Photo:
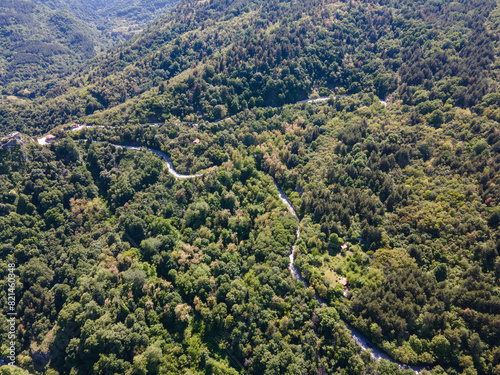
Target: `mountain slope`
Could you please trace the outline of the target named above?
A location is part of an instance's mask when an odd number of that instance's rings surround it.
[[[219,2],[189,1],[162,19],[136,38],[119,48],[99,57],[84,73],[76,74],[63,84],[49,92],[43,90],[34,94],[41,97],[19,107],[5,107],[3,126],[12,118],[29,133],[46,129],[46,125],[77,121],[97,111],[109,111],[93,118],[98,121],[158,121],[172,116],[216,119],[255,106],[279,105],[307,98],[313,91],[324,95],[336,89],[339,93],[372,92],[382,97],[390,93],[393,100],[402,99],[404,104],[413,105],[421,102],[448,103],[466,107],[477,104],[485,94],[496,89],[494,57],[495,35],[484,26],[495,2],[489,0],[471,2],[465,1],[441,4],[406,2],[315,2],[302,3],[246,1]]]
[[[1,56],[2,78],[4,82],[15,79],[30,80],[40,73],[45,68],[47,73],[51,73],[51,64],[56,69],[61,69],[63,65],[70,63],[73,59],[78,62],[85,58],[89,58],[94,56],[99,45],[98,40],[98,33],[94,31],[83,22],[77,19],[68,12],[55,10],[51,11],[30,1],[8,1],[2,3],[0,7],[0,31],[2,35],[2,52]]]
[[[1,39],[0,68],[0,81],[3,94],[17,94],[29,97],[30,93],[23,92],[27,87],[30,92],[36,87],[36,82],[46,80],[54,73],[60,73],[93,57],[101,51],[126,40],[173,6],[176,1],[160,1],[146,0],[139,3],[118,1],[104,2],[86,2],[79,0],[41,1],[24,0],[20,1],[5,1],[0,4],[0,35]]]
[[[47,1],[35,0],[39,5],[43,5],[53,10],[62,9],[66,10],[101,32],[101,36],[115,44],[126,40],[159,17],[164,14],[175,5],[177,1],[165,0],[112,0],[108,1],[98,0],[91,1],[73,0],[51,0]]]

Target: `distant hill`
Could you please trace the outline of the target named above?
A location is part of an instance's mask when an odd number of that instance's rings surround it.
[[[84,21],[99,31],[108,41],[117,42],[122,42],[142,29],[146,25],[152,22],[170,9],[179,0],[112,0],[108,1],[100,0],[49,0],[47,1],[33,0],[38,4],[54,10],[64,9],[71,13],[79,19]]]
[[[53,0],[49,1],[31,0],[16,1],[8,0],[0,2],[0,87],[4,93],[14,94],[31,86],[33,80],[45,80],[53,74],[67,70],[73,66],[91,58],[101,51],[126,40],[173,6],[177,0],[158,1],[154,0],[143,0],[138,2],[126,1],[116,1]]]
[[[485,95],[497,90],[498,65],[495,61],[498,24],[494,1],[462,1],[450,3],[399,1],[299,2],[277,1],[185,1],[130,40],[98,57],[80,71],[76,70],[64,80],[34,87],[26,93],[22,86],[20,95],[30,102],[15,103],[0,110],[0,127],[34,134],[54,126],[75,121],[91,121],[116,123],[131,122],[138,123],[162,121],[174,116],[187,121],[216,120],[254,107],[277,106],[302,100],[314,93],[324,96],[334,91],[341,94],[371,92],[381,98],[390,95],[392,100],[401,100],[404,105],[419,105],[419,111],[425,114],[432,112],[445,103],[470,108],[480,103]],[[96,14],[132,15],[137,6],[117,11],[112,2]],[[88,47],[85,51],[90,51],[94,39],[86,33]],[[96,2],[87,17],[92,18],[92,9],[99,9]]]

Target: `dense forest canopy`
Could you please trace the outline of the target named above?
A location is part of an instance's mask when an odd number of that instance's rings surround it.
[[[20,324],[19,328],[20,366],[33,371],[41,371],[47,367],[58,373],[177,373],[193,371],[234,374],[241,369],[254,373],[269,371],[293,373],[350,366],[347,358],[357,358],[357,366],[375,367],[374,363],[348,338],[334,308],[319,309],[312,290],[307,290],[288,273],[287,255],[297,223],[280,201],[270,178],[256,169],[252,159],[244,152],[233,150],[234,159],[192,181],[174,180],[156,156],[116,148],[106,143],[77,145],[70,139],[65,139],[49,149],[36,145],[29,150],[32,160],[26,164],[18,148],[2,153],[2,258],[19,265]],[[308,354],[325,351],[340,348],[345,359],[329,359],[325,352],[318,359]],[[14,182],[13,175],[24,176]]]
[[[59,79],[24,81],[27,92],[13,93],[5,85],[0,112],[1,132],[20,131],[25,139],[51,132],[58,139],[46,147],[30,141],[0,150],[0,227],[2,262],[18,264],[18,366],[37,374],[239,374],[409,374],[414,372],[387,360],[376,361],[354,341],[342,321],[349,323],[396,362],[429,367],[422,374],[500,374],[500,101],[498,70],[500,12],[495,1],[390,1],[327,1],[193,0],[182,2],[141,33],[95,57],[87,65]],[[166,152],[179,174],[203,174],[179,180],[170,173],[164,160],[145,148]],[[307,285],[294,278],[289,269],[292,244],[295,248],[295,265]],[[283,203],[273,182],[282,189],[297,212],[295,217]],[[0,278],[1,305],[6,308],[7,276]],[[68,132],[70,126],[83,123],[89,126]],[[131,151],[114,145],[138,146]],[[3,358],[9,347],[2,345],[0,354]],[[329,96],[318,102],[303,100]]]

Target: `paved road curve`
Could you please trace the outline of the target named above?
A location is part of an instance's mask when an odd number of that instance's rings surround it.
[[[174,168],[173,164],[170,158],[164,153],[160,151],[153,149],[147,148],[143,148],[155,154],[160,156],[167,164],[169,172],[170,173],[175,177],[181,179],[186,179],[200,177],[204,175],[202,173],[190,175],[179,174]],[[142,149],[139,147],[122,145],[112,144],[116,147],[120,148],[124,148],[138,151]]]

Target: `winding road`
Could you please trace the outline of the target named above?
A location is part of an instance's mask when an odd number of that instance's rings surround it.
[[[161,157],[167,164],[169,172],[170,173],[175,177],[181,179],[185,179],[201,177],[204,175],[202,173],[190,175],[179,174],[174,168],[173,164],[169,156],[162,152],[154,149],[146,148],[142,148],[155,154]],[[140,151],[141,147],[112,144],[116,147]]]
[[[406,365],[398,362],[389,357],[386,353],[376,348],[372,342],[349,324],[344,322],[345,325],[350,335],[360,346],[364,350],[369,350],[372,357],[376,360],[383,359],[398,364],[400,368],[410,369],[419,374],[424,369],[428,369],[427,367]],[[273,179],[274,184],[282,201],[287,207],[291,214],[295,216],[299,222],[299,225],[296,232],[295,240],[291,248],[289,257],[290,261],[289,265],[289,269],[293,277],[304,284],[306,288],[310,286],[308,283],[301,275],[295,264],[295,256],[296,244],[300,236],[300,219],[291,203],[285,194]],[[161,157],[167,164],[169,172],[175,177],[181,179],[186,179],[202,177],[203,173],[185,175],[178,173],[175,169],[169,156],[161,151],[149,148],[115,144],[111,144],[116,147],[139,151],[142,150],[147,150]],[[320,98],[304,100],[294,104],[322,102],[331,99],[328,97],[322,97]],[[327,304],[316,292],[315,297],[321,307]],[[92,126],[80,125],[69,131],[77,131],[87,127],[94,127]],[[387,105],[385,101],[380,100],[380,103],[385,106]],[[158,126],[163,124],[149,124],[153,126]],[[99,141],[93,141],[97,143],[102,143]]]
[[[300,104],[311,103],[317,103],[327,101],[330,99],[345,98],[351,97],[353,94],[348,95],[343,95],[328,97],[318,97],[320,98],[302,100],[291,104],[286,104],[294,106]],[[93,125],[79,124],[68,130],[69,132],[78,131],[83,129],[100,128],[104,128],[104,125]],[[164,125],[164,123],[144,123],[140,126],[145,126],[158,127]],[[39,144],[43,145],[47,145],[46,136],[37,140]],[[226,120],[230,120],[232,117],[227,117],[216,121],[213,123],[219,123]],[[198,126],[198,123],[194,123],[180,122],[181,124],[194,126]],[[385,107],[387,106],[387,101],[378,99],[380,103]],[[164,159],[168,162],[169,158],[164,154],[163,154],[168,160]],[[156,153],[156,150],[149,150],[155,153]],[[274,107],[277,108],[281,108],[284,106]],[[188,178],[186,177],[178,177],[181,178]]]
[[[397,364],[402,368],[410,369],[419,374],[425,367],[419,366],[411,366],[399,363],[391,358],[381,350],[377,349],[371,341],[349,324],[344,322],[345,325],[350,335],[360,346],[364,350],[369,350],[372,357],[376,360],[384,359]],[[295,216],[299,222],[299,225],[297,229],[294,244],[292,245],[289,257],[290,261],[289,265],[289,269],[293,277],[304,284],[306,288],[309,287],[308,283],[301,275],[295,264],[295,255],[296,243],[300,236],[300,220],[292,204],[289,200],[286,195],[276,183],[273,178],[274,184],[282,201],[287,207],[291,214]],[[186,179],[202,177],[203,173],[185,175],[178,173],[175,169],[169,156],[161,151],[150,148],[115,144],[111,144],[116,147],[139,151],[142,150],[147,150],[161,157],[167,164],[169,172],[175,177],[181,179]],[[321,102],[331,99],[328,97],[321,97],[321,98],[305,100],[294,104]],[[321,307],[327,304],[316,292],[315,297]],[[69,131],[77,131],[90,126],[80,125],[77,127]],[[380,101],[381,104],[386,105],[385,101]],[[157,126],[161,124],[149,124],[153,126]],[[97,143],[102,143],[99,141],[93,141]]]
[[[375,347],[373,343],[345,321],[344,323],[350,335],[360,346],[364,350],[369,350],[372,357],[376,360],[383,359],[398,364],[400,368],[410,369],[418,374],[425,369],[429,369],[429,367],[407,365],[396,361],[390,357],[384,352]],[[287,207],[291,214],[295,216],[299,222],[299,225],[296,232],[296,237],[291,249],[289,257],[290,260],[289,269],[293,277],[304,284],[306,288],[309,287],[308,282],[304,279],[295,265],[295,254],[296,244],[300,236],[300,220],[292,204],[289,200],[286,195],[276,183],[273,178],[274,184],[282,201]],[[174,168],[171,159],[164,152],[153,149],[142,147],[130,146],[115,144],[111,144],[116,147],[139,151],[144,149],[160,156],[167,163],[169,172],[176,178],[183,179],[202,177],[204,173],[186,175],[177,173]],[[326,303],[316,292],[315,297],[321,307],[325,306]]]
[[[352,338],[360,345],[363,350],[371,350],[370,355],[376,360],[383,359],[398,364],[400,368],[410,369],[417,373],[419,373],[427,367],[419,366],[412,366],[400,363],[394,360],[385,353],[377,348],[375,346],[372,342],[348,323],[344,322],[344,323]],[[296,232],[296,238],[294,243],[291,248],[291,251],[289,256],[290,260],[289,268],[292,275],[295,279],[301,281],[307,289],[309,286],[308,282],[304,279],[295,265],[295,254],[296,244],[300,234],[300,220],[293,206],[285,194],[273,179],[273,181],[275,186],[279,193],[279,197],[288,208],[291,214],[295,216],[299,221],[299,226]],[[321,307],[327,304],[316,292],[315,297]]]

